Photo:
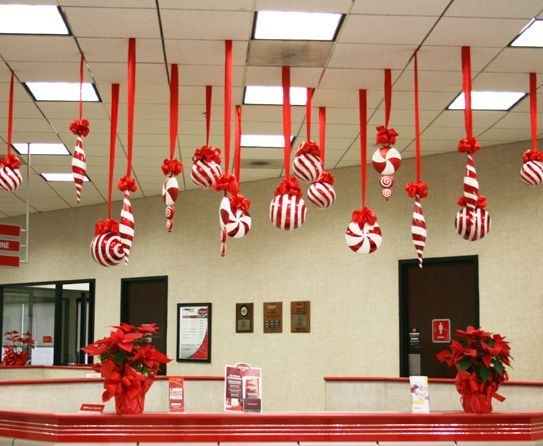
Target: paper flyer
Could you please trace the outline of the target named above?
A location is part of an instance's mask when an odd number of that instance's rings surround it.
[[[262,387],[261,380],[262,372],[260,368],[252,368],[249,364],[239,363],[237,365],[225,365],[225,399],[224,410],[235,412],[262,412]]]
[[[426,413],[430,412],[429,399],[428,376],[410,376],[409,378],[411,394],[412,398],[412,412],[417,413]]]
[[[184,412],[184,378],[172,376],[173,377],[169,377],[169,412]]]

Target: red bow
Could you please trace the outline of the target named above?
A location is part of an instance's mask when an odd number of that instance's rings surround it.
[[[137,188],[137,185],[135,180],[129,176],[128,175],[121,178],[118,183],[118,189],[123,192],[127,190],[131,192],[136,192]]]
[[[102,220],[98,220],[95,226],[95,236],[111,232],[115,234],[119,232],[119,224],[117,220],[113,219],[106,219]]]
[[[239,184],[235,176],[228,173],[224,173],[218,178],[213,185],[214,190],[219,191],[223,190],[225,193],[228,192],[235,195],[239,193]]]
[[[21,164],[20,160],[17,155],[12,153],[3,157],[0,161],[0,166],[8,166],[12,169],[14,170],[19,168]]]
[[[328,171],[324,169],[321,175],[317,180],[316,182],[320,182],[329,183],[330,185],[334,185],[335,181],[335,179],[333,175]]]
[[[284,179],[279,185],[274,192],[274,195],[285,195],[302,197],[303,195],[302,191],[296,178],[291,176],[289,179]]]
[[[427,184],[422,181],[418,181],[417,183],[409,182],[407,184],[405,188],[406,192],[407,192],[409,197],[413,198],[417,195],[421,198],[426,198],[428,194],[428,188]]]
[[[476,152],[480,149],[479,143],[475,137],[467,137],[460,140],[458,146],[458,151],[461,152],[472,154]]]
[[[352,215],[352,221],[357,223],[361,226],[367,223],[372,226],[376,223],[377,217],[374,212],[370,209],[366,207],[362,208],[364,209],[359,210],[355,210]]]
[[[455,380],[455,384],[457,391],[461,394],[463,407],[470,412],[481,413],[489,413],[491,410],[491,399],[495,398],[502,403],[505,399],[503,396],[497,393],[498,385],[508,378],[491,374],[490,379],[484,382],[480,383],[477,378],[477,374],[458,370]]]
[[[525,163],[531,161],[539,161],[539,162],[543,161],[543,152],[541,152],[536,149],[532,149],[524,152],[523,157],[523,162]]]
[[[387,146],[389,146],[396,143],[396,138],[399,134],[392,128],[389,129],[384,126],[379,126],[375,129],[377,129],[376,144]]]
[[[249,199],[240,194],[235,194],[237,195],[230,195],[229,197],[231,209],[234,212],[239,209],[246,213],[247,213],[250,207],[251,203]]]
[[[203,161],[209,162],[213,161],[219,164],[222,162],[220,157],[221,153],[221,150],[217,148],[210,146],[203,146],[200,148],[195,150],[195,152],[192,158],[192,162]]]
[[[164,174],[164,175],[171,176],[175,176],[180,174],[183,168],[183,163],[176,159],[165,159],[161,167]]]
[[[481,195],[477,198],[476,207],[482,209],[486,209],[487,205],[486,197]],[[462,197],[458,200],[457,204],[461,207],[466,207],[467,203],[465,197]]]
[[[70,125],[70,131],[76,135],[85,137],[88,135],[89,131],[89,121],[85,119],[77,120],[76,118]]]
[[[318,145],[315,141],[304,141],[296,153],[296,157],[308,153],[320,158],[320,149]]]

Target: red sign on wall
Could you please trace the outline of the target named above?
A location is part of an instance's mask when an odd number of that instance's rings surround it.
[[[5,251],[7,251],[18,252],[20,248],[20,244],[19,241],[7,240],[0,239],[0,250]]]
[[[451,342],[451,324],[450,319],[432,319],[432,343],[447,343]]]

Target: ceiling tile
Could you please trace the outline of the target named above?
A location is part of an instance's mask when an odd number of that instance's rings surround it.
[[[14,61],[27,61],[31,62],[38,61],[51,61],[56,62],[61,61],[70,62],[68,61],[79,62],[80,58],[80,53],[74,40],[71,36],[39,36],[39,45],[36,44],[36,36],[18,35],[4,35],[0,40],[0,53],[5,60],[9,62]]]
[[[351,7],[352,3],[352,0],[336,0],[332,1],[328,0],[297,0],[294,2],[291,0],[256,0],[256,10],[272,10],[287,11],[291,10],[295,11],[312,12],[326,12],[347,13]]]
[[[166,54],[169,62],[174,62],[181,63],[182,66],[189,65],[220,65],[224,64],[224,42],[220,40],[174,40],[166,36],[165,41]],[[246,56],[248,41],[234,41],[232,52],[233,65],[244,65]]]
[[[248,66],[246,72],[246,76],[245,85],[270,85],[281,86],[281,67],[272,67]],[[322,68],[310,67],[293,67],[291,70],[291,86],[312,87],[317,86],[320,77],[323,70]]]
[[[420,92],[432,91],[437,92],[459,92],[462,87],[462,80],[460,74],[456,72],[442,71],[421,71],[419,67],[418,79]],[[405,70],[402,74],[399,80],[393,84],[394,91],[413,91],[414,87],[414,72],[411,70]]]
[[[455,0],[445,13],[446,16],[461,17],[480,17],[511,18],[521,18],[530,19],[538,14],[543,8],[543,6],[540,0],[515,0],[513,5],[510,0]]]
[[[185,9],[192,10],[190,9],[205,10],[218,10],[241,11],[252,11],[253,4],[253,0],[229,0],[226,2],[223,0],[199,0],[196,2],[193,0],[159,0],[159,7],[162,9]]]
[[[10,64],[20,80],[23,82],[32,81],[55,82],[79,82],[79,62],[75,60],[71,63],[60,61],[41,62],[15,61]]]
[[[319,88],[330,89],[357,89],[362,85],[366,88],[372,90],[382,90],[384,83],[384,70],[380,69],[367,70],[351,69],[327,68],[319,85]],[[393,78],[395,78],[400,71],[393,73]]]
[[[87,61],[92,65],[95,62],[116,62],[126,64],[128,51],[128,42],[126,38],[115,38],[98,37],[94,38],[79,38],[78,41]],[[151,63],[164,63],[164,56],[160,39],[147,39],[139,38],[136,43],[136,54],[138,63],[144,62]],[[107,47],[107,51],[103,50]]]
[[[377,1],[371,0],[357,0],[353,5],[351,12],[354,14],[372,14],[395,15],[409,15],[432,16],[440,16],[447,6],[450,0],[404,0],[400,1],[394,0],[381,0]]]
[[[346,44],[338,43],[335,48],[329,62],[328,67],[333,68],[347,68],[380,69],[389,68],[396,69],[403,69],[414,51],[415,46],[407,45],[376,45]]]
[[[473,111],[473,122],[476,135],[506,116],[506,112],[492,111]],[[440,128],[443,127],[447,127],[460,129],[464,129],[464,113],[459,110],[445,110],[433,121],[432,126]]]
[[[204,86],[209,85],[215,86],[224,84],[224,74],[225,70],[223,65],[185,65],[181,64],[179,72],[179,82],[181,86],[187,85],[190,86],[201,86],[204,97],[205,97],[205,90]],[[244,75],[244,68],[241,66],[233,66],[232,71],[232,84],[235,86],[242,86]],[[182,96],[179,100],[183,101]],[[212,95],[215,96],[215,90]]]
[[[525,77],[530,72],[543,72],[543,59],[541,56],[541,49],[537,48],[505,48],[488,66],[486,69],[487,72],[496,72],[501,73],[518,72],[525,73]]]
[[[460,46],[429,46],[425,44],[419,51],[418,58],[419,70],[424,71],[429,70],[458,72],[459,80],[461,84],[461,50]],[[472,46],[471,51],[471,59],[472,75],[474,75],[489,63],[501,50],[501,48],[485,48]],[[412,69],[412,63],[409,68]]]
[[[92,5],[97,7],[116,8],[155,8],[155,0],[92,0]],[[57,0],[61,6],[89,7],[89,0]]]

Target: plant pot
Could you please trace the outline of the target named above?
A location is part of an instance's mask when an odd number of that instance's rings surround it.
[[[125,394],[115,396],[115,401],[116,413],[119,415],[135,414],[139,414],[143,413],[144,409],[145,401],[145,396],[153,382],[153,379],[146,379],[143,384],[143,388],[141,392],[134,398],[130,398]]]
[[[486,392],[484,393],[475,392],[467,394],[461,396],[461,400],[462,406],[465,412],[472,413],[486,414],[492,412],[492,395],[490,395]]]

